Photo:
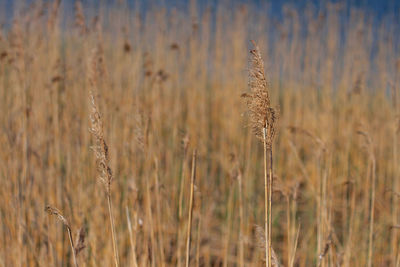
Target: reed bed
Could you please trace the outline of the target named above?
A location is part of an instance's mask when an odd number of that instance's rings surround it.
[[[284,5],[281,16],[275,16],[268,5],[241,4],[222,1],[208,7],[199,1],[190,1],[188,7],[154,4],[134,7],[122,0],[109,5],[56,1],[17,2],[13,7],[12,18],[0,11],[0,237],[0,266],[267,266],[399,266],[399,139],[399,114],[400,60],[398,19],[391,13],[378,19],[371,11],[350,6],[344,3],[326,3],[317,8],[310,3],[302,8]]]

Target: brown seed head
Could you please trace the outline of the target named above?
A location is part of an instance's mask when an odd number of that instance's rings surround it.
[[[271,107],[269,92],[269,88],[264,71],[264,65],[258,46],[253,42],[255,48],[250,51],[251,57],[249,75],[249,84],[250,92],[241,96],[247,99],[247,105],[249,110],[252,127],[257,137],[264,139],[264,128],[266,131],[266,141],[268,146],[271,147],[275,132],[275,124],[277,120],[277,114],[275,109]]]
[[[45,208],[45,211],[50,215],[55,215],[67,228],[71,229],[70,226],[69,222],[67,220],[58,209],[49,205],[48,204]]]

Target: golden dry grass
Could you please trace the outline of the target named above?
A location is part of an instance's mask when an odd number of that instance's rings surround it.
[[[342,4],[329,4],[321,13],[309,4],[303,12],[286,5],[282,21],[266,15],[267,6],[229,5],[222,1],[214,9],[200,11],[193,0],[188,11],[154,6],[144,14],[126,7],[124,3],[93,9],[77,1],[72,11],[61,1],[35,1],[31,6],[21,3],[16,6],[12,24],[0,30],[0,266],[72,266],[75,252],[79,266],[148,266],[183,266],[188,258],[190,266],[265,266],[265,234],[261,231],[264,220],[264,148],[254,135],[246,104],[241,95],[248,92],[251,40],[255,40],[260,48],[269,85],[269,97],[272,107],[279,106],[279,122],[275,125],[274,154],[271,242],[278,262],[284,266],[399,266],[399,219],[400,172],[398,151],[400,64],[394,17],[385,17],[377,26],[362,9],[347,10]],[[197,149],[195,184],[191,187],[191,154]],[[101,114],[101,135],[91,134],[98,120],[89,114]],[[56,216],[48,216],[44,210],[47,205],[58,208]],[[67,230],[57,218],[68,218]],[[95,101],[95,113],[89,97],[91,90]],[[349,10],[348,20],[340,19]]]

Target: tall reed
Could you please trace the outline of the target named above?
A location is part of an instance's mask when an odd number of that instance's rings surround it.
[[[263,144],[264,164],[264,184],[265,206],[265,237],[266,247],[265,254],[267,267],[271,267],[272,262],[271,258],[272,250],[272,197],[273,177],[272,146],[275,135],[275,126],[277,119],[275,109],[271,107],[269,92],[269,86],[264,71],[264,64],[258,46],[253,41],[254,49],[250,50],[251,60],[249,74],[249,81],[250,93],[241,95],[247,99],[247,104],[250,114],[250,118],[255,135],[262,140]]]
[[[94,138],[95,143],[92,147],[96,157],[97,161],[97,167],[99,178],[105,187],[110,223],[112,238],[113,251],[114,261],[115,266],[119,267],[119,260],[117,242],[116,236],[112,202],[111,195],[111,185],[114,177],[109,163],[109,151],[108,146],[104,138],[103,129],[103,124],[102,117],[98,109],[93,91],[97,90],[96,85],[97,66],[96,63],[95,58],[92,58],[90,67],[89,72],[89,81],[91,88],[89,94],[91,109],[90,116],[91,126],[90,131]]]
[[[194,185],[196,177],[196,164],[197,152],[195,149],[192,156],[192,170],[191,174],[190,191],[189,209],[188,218],[187,236],[186,243],[186,262],[185,267],[189,267],[190,259],[191,238],[191,234],[192,218],[193,212],[194,192]]]

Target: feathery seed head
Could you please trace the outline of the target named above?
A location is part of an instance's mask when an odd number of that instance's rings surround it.
[[[97,168],[99,173],[99,177],[106,187],[107,193],[109,193],[111,184],[113,177],[111,169],[109,166],[109,162],[108,147],[104,139],[103,130],[102,119],[97,107],[93,93],[90,90],[90,102],[92,110],[90,115],[91,125],[90,132],[92,133],[95,140],[95,145],[91,146],[96,156],[97,160]]]
[[[97,161],[97,167],[100,179],[106,187],[107,194],[110,194],[110,190],[111,184],[113,177],[111,169],[109,165],[109,160],[108,147],[106,142],[104,138],[102,117],[100,113],[97,105],[95,96],[93,91],[97,91],[97,79],[98,73],[96,61],[96,53],[94,52],[91,59],[89,63],[88,77],[89,83],[91,88],[89,92],[89,97],[91,109],[90,114],[91,127],[90,130],[94,138],[95,143],[92,147],[96,157]]]
[[[277,114],[275,109],[271,107],[269,92],[269,86],[264,73],[264,64],[258,47],[254,41],[253,44],[255,48],[250,51],[251,56],[249,74],[249,84],[250,92],[241,95],[247,99],[247,105],[249,110],[252,127],[257,137],[264,139],[264,134],[266,140],[267,146],[271,147],[275,133],[275,124],[277,120]]]
[[[59,210],[54,207],[48,205],[45,207],[45,211],[50,215],[55,215],[66,227],[70,229],[70,225],[66,218],[65,218]]]

